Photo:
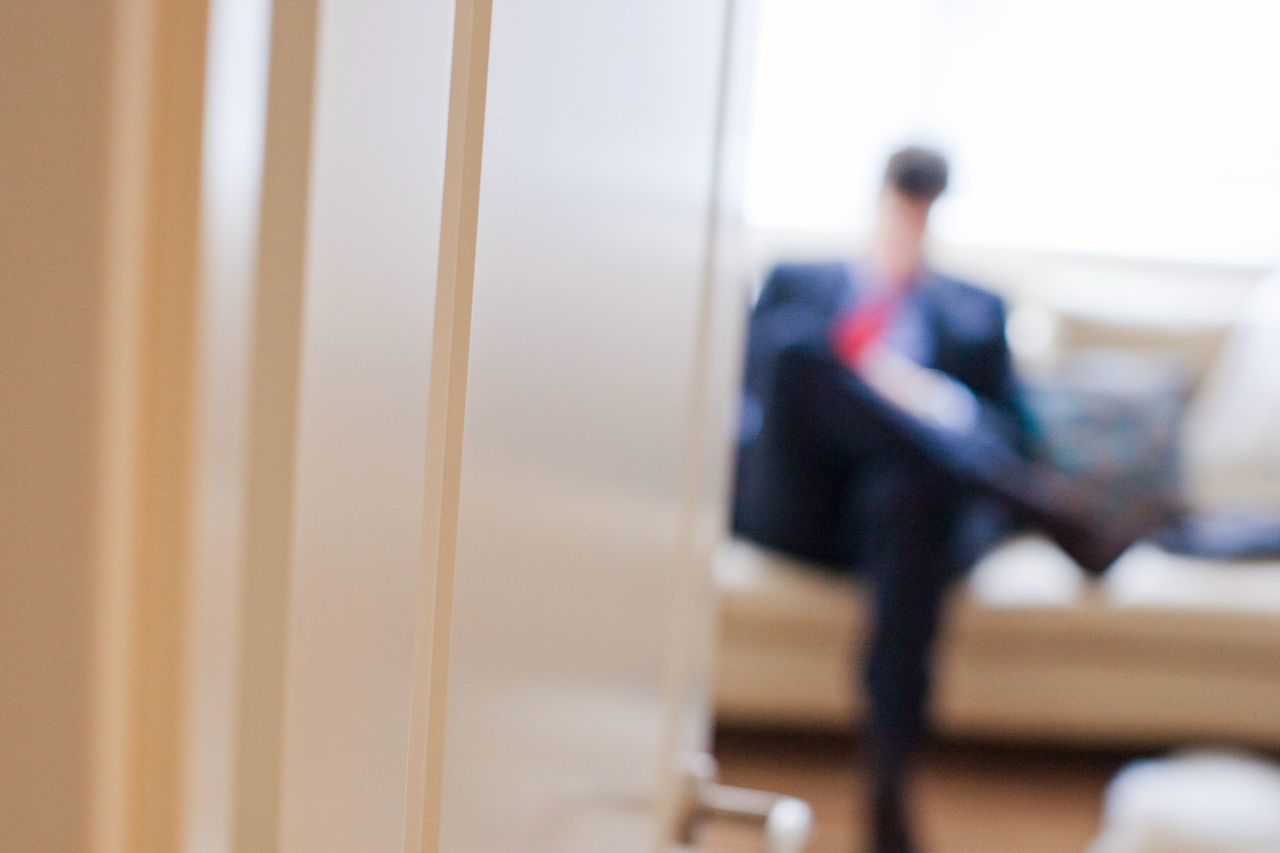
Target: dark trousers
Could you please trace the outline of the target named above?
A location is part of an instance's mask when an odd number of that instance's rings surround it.
[[[869,708],[867,735],[879,785],[896,786],[925,727],[931,658],[944,599],[950,585],[1001,532],[1010,518],[994,485],[1017,464],[1017,455],[997,431],[959,437],[932,429],[886,403],[821,346],[791,347],[780,354],[765,403],[763,425],[740,476],[734,523],[739,533],[773,548],[818,562],[851,568],[866,580],[871,592],[872,616],[864,672]]]

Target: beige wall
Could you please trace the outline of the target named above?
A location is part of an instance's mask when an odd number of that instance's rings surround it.
[[[174,851],[415,849],[420,806],[424,850],[648,851],[661,844],[673,744],[701,746],[703,656],[680,663],[686,638],[708,633],[687,596],[707,593],[698,554],[718,513],[718,413],[728,398],[706,388],[734,356],[706,352],[708,335],[733,336],[709,315],[733,294],[710,263],[726,2],[500,4],[495,14],[493,127],[478,174],[483,76],[469,59],[454,84],[472,103],[448,105],[454,9],[480,10],[484,2],[275,3],[268,73],[263,18],[248,23],[259,62],[238,78],[223,17],[234,2],[48,1],[0,3],[0,643],[0,849],[8,853],[170,853]],[[474,330],[464,459],[459,459],[468,336]],[[447,572],[454,535],[460,539],[452,630]],[[468,269],[477,263],[476,320],[471,323]],[[216,25],[209,69],[204,54],[209,9]]]
[[[101,257],[105,189],[108,3],[76,0],[21,0],[0,4],[0,240],[0,650],[0,850],[57,852],[86,850],[89,828],[89,727],[92,690],[89,652],[92,635],[96,411],[103,280]]]
[[[0,784],[0,850],[154,852],[176,847],[185,745],[181,738],[189,511],[194,493],[188,481],[192,420],[196,220],[205,9],[201,2],[167,6],[148,0],[105,2],[19,2],[0,5],[0,188],[0,366],[0,578],[2,670],[0,724],[5,769]]]

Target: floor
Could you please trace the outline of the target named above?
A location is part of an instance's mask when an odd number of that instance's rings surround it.
[[[1083,853],[1098,830],[1102,790],[1115,771],[1134,756],[1111,753],[1089,753],[975,745],[937,744],[929,748],[918,789],[921,832],[927,853]],[[791,794],[807,801],[815,811],[816,831],[807,853],[858,853],[862,848],[860,779],[856,744],[852,738],[722,730],[717,736],[716,749],[722,783]],[[706,825],[699,836],[701,853],[756,853],[760,848],[759,829],[722,822]]]

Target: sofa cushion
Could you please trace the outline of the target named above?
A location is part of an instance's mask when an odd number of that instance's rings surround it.
[[[1280,563],[1227,564],[1172,556],[1146,545],[1132,548],[1100,582],[1092,583],[1054,545],[1039,537],[1020,537],[992,551],[955,592],[940,645],[936,718],[945,730],[975,734],[1135,743],[1165,743],[1188,737],[1213,736],[1280,747],[1280,608]],[[851,685],[851,661],[858,657],[865,625],[865,596],[856,580],[834,576],[744,542],[731,542],[721,551],[714,569],[722,600],[720,661],[716,686],[717,713],[726,721],[807,725],[845,725],[860,712],[861,698]]]
[[[1088,853],[1263,853],[1280,850],[1280,765],[1241,753],[1217,752],[1189,752],[1167,758],[1139,761],[1124,768],[1107,788],[1102,832]]]
[[[1054,375],[1028,382],[1025,396],[1044,456],[1057,468],[1114,500],[1119,507],[1136,500],[1176,507],[1182,491],[1180,445],[1187,384],[1187,373],[1178,357],[1150,351],[1092,348],[1070,353]]]
[[[1261,281],[1243,307],[1235,326],[1192,405],[1186,432],[1186,451],[1191,489],[1199,504],[1262,505],[1280,509],[1280,384],[1275,381],[1275,365],[1280,362],[1280,272]]]

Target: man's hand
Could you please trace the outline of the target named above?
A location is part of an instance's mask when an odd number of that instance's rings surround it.
[[[932,426],[958,433],[967,433],[976,425],[979,414],[979,404],[973,393],[964,385],[942,372],[922,366],[884,346],[876,346],[859,358],[859,374],[870,387],[887,400],[909,414]]]

